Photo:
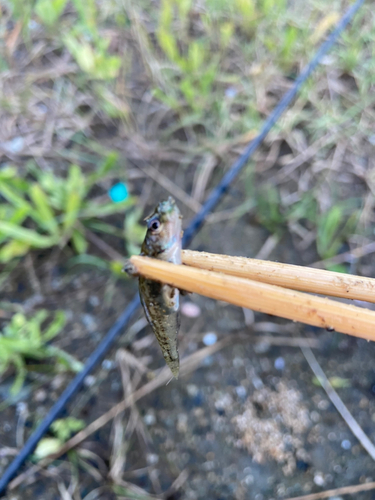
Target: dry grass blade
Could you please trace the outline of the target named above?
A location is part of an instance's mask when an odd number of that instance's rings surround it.
[[[368,483],[349,486],[328,490],[317,493],[300,496],[296,497],[292,497],[285,500],[319,500],[332,497],[332,498],[339,495],[343,495],[359,493],[365,491],[369,491],[375,488],[375,482]]]
[[[355,259],[358,259],[364,256],[375,252],[375,242],[371,242],[363,246],[359,247],[352,251],[342,253],[332,258],[319,261],[315,262],[313,265],[318,268],[327,265],[338,264],[347,262],[351,262]]]
[[[83,230],[85,235],[88,240],[99,248],[104,254],[108,256],[111,260],[123,263],[127,262],[123,255],[122,255],[105,242],[104,240],[80,224],[80,228]]]
[[[183,250],[182,255],[183,264],[207,270],[221,272],[230,275],[281,286],[295,290],[304,291],[343,298],[375,302],[375,279],[293,265],[240,257],[235,257],[188,250]]]
[[[173,494],[179,490],[187,480],[189,476],[189,473],[187,469],[184,469],[179,475],[169,488],[164,494],[164,498],[169,498],[173,496]]]
[[[63,482],[58,482],[58,489],[60,493],[61,497],[61,500],[73,500],[72,496],[71,495],[66,487]]]
[[[114,419],[112,429],[112,449],[110,459],[110,466],[109,475],[115,484],[122,478],[122,474],[124,470],[126,461],[126,445],[125,432],[123,418],[123,414],[119,413]],[[126,363],[123,355],[124,349],[119,349],[116,354],[116,359],[120,367],[122,384],[125,398],[129,397],[133,391],[130,373],[130,368],[128,363]],[[132,414],[134,410],[134,406],[131,403]]]
[[[330,132],[329,131],[326,135],[319,139],[291,161],[280,170],[280,172],[273,177],[272,182],[276,184],[281,181],[285,180],[286,177],[291,175],[295,169],[302,165],[317,154],[318,151],[335,141],[335,135]]]
[[[261,248],[257,254],[255,258],[258,259],[263,259],[265,260],[275,248],[278,244],[281,238],[277,235],[270,235],[264,243]]]
[[[14,479],[9,485],[9,490],[12,490],[20,485],[26,479],[38,472],[59,457],[78,445],[95,432],[111,421],[119,414],[128,408],[143,397],[170,381],[171,377],[169,368],[165,366],[156,377],[108,411],[74,436],[62,446],[58,452],[44,459],[37,465],[32,466],[26,471]],[[187,357],[181,360],[180,371],[181,375],[185,375],[191,372],[200,364],[202,360],[218,351],[234,341],[233,336],[229,336],[211,346],[206,347]]]
[[[357,307],[287,289],[277,286],[228,275],[160,261],[156,259],[138,256],[133,256],[130,260],[140,274],[148,278],[170,284],[178,288],[203,295],[216,300],[221,300],[242,307],[300,322],[352,335],[370,340],[375,340],[375,312]]]
[[[333,388],[309,347],[300,347],[303,353],[312,370],[330,399],[352,432],[371,457],[375,461],[375,447],[344,404],[338,394]]]
[[[200,203],[204,198],[206,187],[209,181],[213,171],[217,164],[217,160],[215,156],[211,154],[208,154],[204,161],[203,165],[197,170],[194,176],[193,183],[192,194],[192,198]]]
[[[265,336],[256,337],[256,344],[266,344],[274,346],[295,347],[301,347],[301,348],[306,346],[312,348],[319,348],[320,346],[319,340],[314,338],[302,338],[280,337],[276,337],[268,335],[263,335]]]
[[[197,213],[201,210],[202,206],[199,202],[190,196],[182,189],[165,176],[159,171],[154,167],[150,165],[145,167],[138,165],[139,168],[143,171],[156,182],[169,192],[176,198],[183,203],[188,207],[195,213]]]

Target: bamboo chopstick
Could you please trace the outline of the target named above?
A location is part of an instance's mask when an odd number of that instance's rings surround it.
[[[147,278],[170,284],[181,289],[200,294],[217,300],[221,300],[239,306],[324,328],[334,329],[334,330],[370,340],[375,340],[375,312],[324,298],[309,295],[277,286],[215,272],[193,268],[189,266],[177,265],[146,257],[133,256],[130,260],[140,274]]]
[[[235,276],[252,279],[256,281],[282,286],[291,289],[332,296],[366,301],[375,303],[375,279],[293,265],[240,257],[235,257],[188,250],[182,250],[182,262],[190,266],[212,271],[216,271]]]

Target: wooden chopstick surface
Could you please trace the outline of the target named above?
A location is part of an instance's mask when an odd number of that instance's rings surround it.
[[[371,278],[351,275],[306,267],[247,258],[243,257],[235,257],[188,250],[182,250],[182,260],[184,264],[203,269],[220,272],[231,275],[251,279],[262,282],[281,286],[295,290],[304,291],[343,298],[360,300],[375,303],[375,279]]]
[[[133,256],[130,260],[140,274],[147,278],[170,284],[181,289],[207,296],[213,299],[225,301],[238,306],[243,307],[324,328],[330,329],[370,340],[375,340],[375,312],[351,305],[344,304],[333,300],[314,296],[265,283],[183,265],[177,265],[151,258],[138,256]]]

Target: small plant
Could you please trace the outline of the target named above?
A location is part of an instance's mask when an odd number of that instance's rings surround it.
[[[0,195],[8,202],[0,204],[0,262],[7,262],[16,257],[25,255],[31,248],[47,248],[57,245],[62,248],[70,241],[78,253],[84,253],[87,249],[87,242],[85,236],[85,224],[92,223],[99,219],[115,213],[123,212],[134,204],[135,198],[129,196],[123,201],[116,203],[105,197],[89,198],[90,190],[116,165],[117,155],[109,155],[97,171],[89,175],[84,175],[79,165],[71,165],[66,178],[60,177],[51,172],[46,172],[36,167],[30,167],[31,174],[36,182],[30,182],[17,176],[17,170],[13,167],[8,167],[0,170]]]
[[[13,365],[16,371],[16,377],[11,389],[11,395],[17,394],[23,385],[27,372],[26,360],[31,358],[39,360],[47,358],[54,358],[59,369],[68,369],[78,373],[83,368],[83,364],[64,351],[56,347],[46,344],[51,340],[61,331],[65,323],[65,316],[63,311],[57,311],[48,326],[42,327],[49,315],[46,310],[41,310],[32,317],[28,318],[21,312],[14,314],[10,322],[5,326],[0,334],[0,374],[3,374],[9,367]]]
[[[307,223],[311,230],[316,230],[316,247],[318,255],[322,259],[329,259],[338,254],[340,248],[350,235],[354,233],[357,223],[359,215],[359,211],[356,207],[358,200],[352,199],[346,200],[346,202],[334,204],[327,212],[321,215],[314,193],[311,191],[305,193],[300,200],[288,207],[283,207],[277,188],[269,184],[265,184],[258,189],[255,194],[257,205],[257,217],[260,223],[272,233],[277,233],[279,234],[287,228],[287,223],[298,222]],[[341,266],[330,266],[330,270],[334,270],[340,272],[345,272],[345,268]]]
[[[47,437],[40,440],[34,454],[37,459],[42,459],[49,455],[58,451],[61,447],[71,436],[73,434],[81,430],[85,427],[85,423],[83,420],[72,417],[67,417],[62,419],[58,419],[51,424],[51,431],[55,437]]]
[[[103,80],[113,79],[118,75],[122,62],[120,57],[109,53],[108,49],[110,40],[101,36],[98,29],[99,15],[95,0],[73,0],[73,4],[78,15],[67,19],[63,19],[64,11],[68,0],[39,0],[35,2],[19,0],[10,0],[14,16],[21,20],[26,31],[32,17],[40,21],[49,29],[57,27],[60,39],[72,55],[81,69],[89,78]]]
[[[172,86],[168,85],[168,91],[163,91],[160,87],[155,91],[155,95],[176,110],[185,104],[180,99],[181,94],[184,100],[193,111],[201,112],[210,101],[210,97],[212,93],[214,83],[217,79],[220,59],[223,52],[227,47],[234,31],[234,25],[229,22],[222,22],[213,26],[208,15],[202,20],[206,32],[201,36],[194,39],[189,35],[190,12],[193,6],[191,0],[163,0],[161,5],[159,21],[156,35],[159,46],[170,63],[164,72],[167,79],[173,82]],[[174,28],[174,17],[176,13],[180,28],[178,36]],[[213,50],[213,45],[216,40],[217,50]],[[178,92],[171,93],[172,89],[178,89]]]
[[[260,223],[272,233],[280,233],[285,227],[285,218],[281,211],[280,203],[280,199],[278,191],[274,186],[266,184],[260,187],[256,194],[257,204],[257,217]]]
[[[335,205],[325,213],[317,217],[317,232],[316,243],[319,256],[323,259],[328,259],[334,257],[338,252],[340,248],[348,236],[353,233],[358,220],[358,210],[353,211],[348,203],[343,204],[337,204]]]
[[[92,78],[97,79],[106,80],[114,78],[118,75],[121,64],[121,59],[117,56],[108,54],[108,48],[110,41],[99,37],[95,38],[91,43],[86,40],[84,34],[80,29],[73,29],[70,33],[66,34],[63,39],[64,43],[78,64],[82,71],[83,71]]]

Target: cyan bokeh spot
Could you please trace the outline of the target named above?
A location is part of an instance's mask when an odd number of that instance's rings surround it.
[[[119,182],[110,188],[109,193],[109,195],[112,201],[116,203],[119,203],[126,200],[129,196],[129,194],[128,189],[125,183]]]

